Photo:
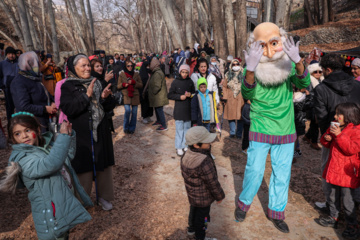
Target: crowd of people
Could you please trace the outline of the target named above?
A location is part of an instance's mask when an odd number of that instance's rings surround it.
[[[112,167],[115,163],[112,139],[114,108],[121,105],[125,108],[123,130],[126,135],[134,134],[136,130],[138,108],[140,104],[142,123],[155,125],[158,132],[168,130],[164,109],[170,100],[174,100],[175,138],[175,151],[181,158],[181,169],[190,203],[188,234],[204,240],[212,201],[220,203],[226,196],[217,178],[215,158],[211,153],[211,144],[216,138],[216,132],[223,131],[223,119],[229,120],[229,138],[242,139],[241,150],[248,158],[243,184],[243,190],[236,205],[235,217],[238,222],[243,222],[262,181],[267,153],[271,150],[273,173],[270,181],[268,217],[277,229],[285,233],[289,232],[284,213],[292,163],[302,155],[299,138],[316,150],[321,150],[324,195],[327,202],[317,202],[315,206],[329,215],[317,219],[317,223],[326,227],[337,227],[341,197],[345,210],[347,226],[343,233],[344,237],[352,238],[360,236],[356,215],[356,202],[360,203],[359,189],[360,185],[360,58],[353,59],[351,66],[352,76],[343,71],[345,66],[344,61],[338,54],[327,54],[318,61],[300,55],[299,44],[288,38],[273,24],[264,25],[260,24],[250,37],[244,65],[241,59],[229,55],[225,61],[214,54],[213,42],[205,43],[203,48],[196,42],[193,48],[177,49],[172,52],[125,54],[106,55],[104,50],[95,51],[92,56],[77,54],[66,59],[63,69],[55,65],[51,54],[38,51],[22,52],[9,47],[5,49],[5,60],[0,62],[0,87],[4,91],[8,124],[8,137],[13,149],[7,169],[7,175],[0,185],[1,190],[15,190],[18,185],[28,188],[36,230],[40,239],[67,239],[70,227],[92,219],[84,207],[92,205],[90,197],[95,180],[96,201],[107,211],[112,209],[114,197]],[[166,81],[174,77],[168,91]],[[155,110],[156,121],[150,120]],[[311,122],[306,133],[306,120]],[[271,39],[266,35],[270,30],[273,34]]]

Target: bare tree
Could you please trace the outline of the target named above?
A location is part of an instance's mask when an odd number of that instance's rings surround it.
[[[191,46],[193,43],[193,35],[192,24],[193,24],[192,20],[193,10],[193,0],[185,0],[185,15],[186,33],[186,44],[187,46]]]
[[[291,12],[292,0],[278,0],[276,10],[276,18],[275,22],[279,27],[283,27],[285,30],[289,30],[290,24],[290,18]]]
[[[40,0],[41,12],[42,16],[43,32],[43,50],[47,51],[47,45],[46,30],[46,26],[45,9],[45,0]]]
[[[91,35],[92,47],[94,51],[96,48],[95,34],[94,27],[94,22],[91,8],[90,1],[91,0],[87,0],[87,7],[89,18],[90,23]]]
[[[183,49],[184,49],[184,45],[181,39],[181,35],[180,34],[178,25],[174,15],[174,12],[172,6],[173,3],[172,0],[157,0],[158,4],[167,27],[169,31],[169,33],[173,42],[177,47],[179,46]]]
[[[0,30],[0,34],[4,36],[13,46],[15,48],[17,48],[17,45],[15,43],[7,34]]]
[[[226,0],[224,1],[225,11],[225,17],[227,42],[229,53],[229,54],[234,55],[235,55],[235,35],[234,18],[232,2],[232,0]]]
[[[310,5],[309,0],[304,0],[304,20],[305,26],[306,26],[310,27],[314,25],[314,21],[313,19]]]
[[[222,10],[223,8],[222,1],[220,0],[210,0],[210,9],[213,27],[214,38],[215,46],[215,54],[220,57],[224,59],[226,59],[226,58],[228,54],[228,50],[225,37],[225,30],[222,18],[223,14]]]
[[[15,31],[15,33],[18,37],[22,46],[25,48],[25,43],[23,35],[19,25],[18,24],[16,20],[15,16],[10,8],[5,2],[4,0],[0,0],[0,6],[4,11],[7,16],[7,17],[10,21]]]
[[[263,0],[264,2],[265,7],[264,18],[263,20],[266,22],[272,22],[273,20],[272,16],[273,8],[274,7],[273,4],[273,0]]]
[[[236,49],[237,57],[241,57],[243,60],[243,52],[246,48],[247,34],[247,25],[246,4],[246,0],[237,0],[236,5],[237,6],[236,13]]]
[[[59,47],[58,39],[57,35],[55,18],[54,13],[54,11],[52,5],[52,0],[48,0],[47,2],[48,8],[48,12],[50,21],[52,36],[52,41],[53,49],[54,61],[58,63],[60,62],[60,58]]]
[[[23,35],[25,43],[25,50],[28,51],[33,51],[34,49],[34,48],[31,36],[29,25],[27,17],[27,13],[26,6],[24,0],[17,0],[17,3],[19,14],[21,25]]]

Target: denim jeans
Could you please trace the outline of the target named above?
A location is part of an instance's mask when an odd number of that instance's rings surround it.
[[[203,125],[210,133],[210,128],[211,124],[209,123],[202,123],[202,127]]]
[[[243,120],[228,120],[230,128],[230,135],[235,135],[236,132],[236,137],[238,138],[242,138],[243,126]]]
[[[128,105],[124,105],[125,109],[124,122],[123,127],[124,131],[127,131],[134,132],[136,127],[137,117],[137,112],[138,106],[136,105],[130,105],[126,104]]]
[[[191,121],[189,121],[175,120],[176,129],[175,142],[175,148],[178,149],[183,149],[188,146],[184,143],[186,142],[185,137],[187,130],[191,128]]]
[[[165,115],[163,109],[163,107],[155,107],[156,121],[157,122],[161,124],[164,128],[167,128],[166,123]]]

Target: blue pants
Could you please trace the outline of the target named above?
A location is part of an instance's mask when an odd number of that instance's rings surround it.
[[[186,142],[185,137],[187,130],[191,128],[191,121],[189,121],[175,120],[176,129],[175,142],[175,148],[178,149],[183,149],[187,147],[185,143]]]
[[[156,121],[157,122],[161,124],[164,128],[167,128],[166,124],[166,120],[165,115],[163,109],[163,107],[155,107]]]
[[[202,127],[203,125],[210,133],[210,130],[211,124],[209,123],[202,123]]]
[[[244,211],[248,211],[255,195],[256,195],[262,182],[266,163],[266,158],[270,148],[271,150],[271,156],[272,172],[269,187],[269,193],[268,216],[274,219],[285,219],[284,211],[288,200],[288,191],[291,172],[292,161],[294,152],[294,143],[274,145],[273,144],[250,141],[250,144],[247,152],[248,154],[243,183],[243,189],[239,197],[238,206]]]
[[[127,131],[134,132],[136,127],[137,117],[137,112],[138,106],[136,105],[124,105],[125,109],[124,121],[123,126],[124,131]]]
[[[230,128],[230,135],[235,135],[235,133],[237,138],[242,138],[243,128],[243,121],[241,120],[228,120]]]

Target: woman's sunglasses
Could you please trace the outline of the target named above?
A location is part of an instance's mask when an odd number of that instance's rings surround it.
[[[317,73],[322,74],[322,71],[315,71],[312,73]]]
[[[241,64],[233,64],[233,66],[239,66]]]
[[[133,67],[133,65],[127,65],[127,67]]]

